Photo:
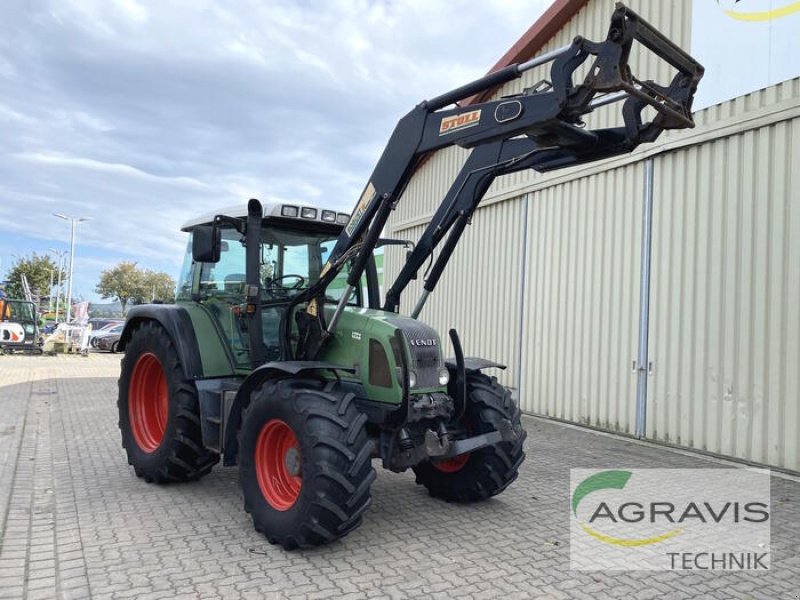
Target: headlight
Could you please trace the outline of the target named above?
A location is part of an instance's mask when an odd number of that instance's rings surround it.
[[[413,370],[409,370],[408,375],[409,387],[411,388],[415,388],[417,384],[417,378],[416,374]]]
[[[449,372],[446,368],[442,368],[439,372],[439,383],[442,387],[443,386],[447,385],[449,382]]]

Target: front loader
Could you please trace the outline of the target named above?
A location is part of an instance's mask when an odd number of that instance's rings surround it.
[[[503,366],[489,359],[464,356],[457,331],[448,331],[455,357],[444,358],[440,334],[418,319],[483,196],[496,177],[526,169],[543,172],[620,155],[657,138],[663,130],[693,127],[691,104],[704,68],[629,9],[618,3],[605,41],[595,43],[578,36],[570,45],[520,64],[515,64],[418,105],[399,122],[351,214],[294,203],[262,203],[256,200],[190,221],[183,228],[191,235],[175,305],[144,305],[131,309],[119,346],[126,351],[119,382],[119,423],[128,459],[138,476],[156,483],[191,480],[207,474],[222,456],[224,465],[238,464],[245,505],[257,530],[287,549],[318,545],[342,537],[358,526],[370,501],[370,486],[376,476],[372,460],[397,473],[411,468],[432,496],[451,502],[477,502],[500,493],[515,480],[524,457],[520,411],[508,390],[482,371]],[[382,239],[381,232],[419,163],[429,153],[456,144],[472,151],[418,242]],[[522,76],[528,69],[550,62],[550,81],[509,97],[462,106],[457,104]],[[664,84],[636,79],[627,62],[635,41],[671,65],[675,75]],[[381,299],[373,251],[387,244],[404,244],[409,250],[404,267]],[[613,104],[621,108],[622,126],[590,129],[583,119],[598,107]],[[401,295],[427,261],[423,290],[408,316],[399,315]],[[589,69],[581,82],[574,79],[581,67]]]

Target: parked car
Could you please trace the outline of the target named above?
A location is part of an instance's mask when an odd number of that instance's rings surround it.
[[[93,333],[110,328],[120,324],[124,324],[124,319],[104,318],[93,318],[88,320],[88,324],[92,326]]]
[[[98,320],[94,323],[90,320],[89,324],[92,328],[90,335],[89,342],[91,347],[96,347],[95,342],[95,338],[105,335],[116,328],[124,325],[124,321],[116,320]]]
[[[125,324],[120,324],[105,330],[101,330],[90,338],[90,345],[95,349],[109,351],[113,353],[117,352],[120,338]]]

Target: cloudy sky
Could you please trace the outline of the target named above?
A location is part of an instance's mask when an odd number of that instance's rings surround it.
[[[549,6],[549,0],[401,0],[393,1],[221,0],[5,0],[0,37],[0,281],[17,256],[69,246],[69,224],[51,215],[55,212],[92,218],[78,228],[74,290],[92,301],[99,272],[125,259],[176,275],[186,243],[178,227],[194,215],[250,198],[293,200],[330,204],[349,213],[398,118],[419,102],[483,74]]]

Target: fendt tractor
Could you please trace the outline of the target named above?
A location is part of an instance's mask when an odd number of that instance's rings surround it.
[[[593,42],[577,36],[570,45],[498,71],[416,106],[399,122],[351,214],[300,203],[249,203],[190,221],[184,227],[190,238],[175,305],[139,305],[130,311],[119,345],[125,351],[119,383],[119,424],[128,459],[139,478],[160,483],[193,480],[207,474],[222,456],[224,465],[238,465],[245,506],[259,532],[286,549],[324,544],[348,534],[361,523],[376,475],[373,458],[395,473],[411,468],[432,496],[451,502],[481,501],[500,493],[514,481],[525,456],[520,411],[509,390],[482,371],[502,366],[488,359],[465,357],[455,329],[448,332],[455,357],[444,359],[441,335],[418,318],[486,190],[496,177],[528,169],[544,172],[619,155],[657,138],[663,130],[693,127],[692,100],[704,68],[631,10],[618,3],[605,41]],[[380,238],[388,218],[417,167],[427,154],[455,144],[472,151],[418,242],[408,246],[403,268],[381,299],[373,251],[381,246],[408,242]],[[627,62],[635,41],[671,65],[674,76],[665,85],[635,78]],[[493,90],[544,63],[551,63],[549,80],[512,96],[460,106],[458,102]],[[592,129],[582,119],[600,106],[615,105],[621,108],[622,126]],[[422,291],[408,316],[399,315],[401,294],[428,260]],[[586,73],[581,82],[572,81],[578,69]]]

